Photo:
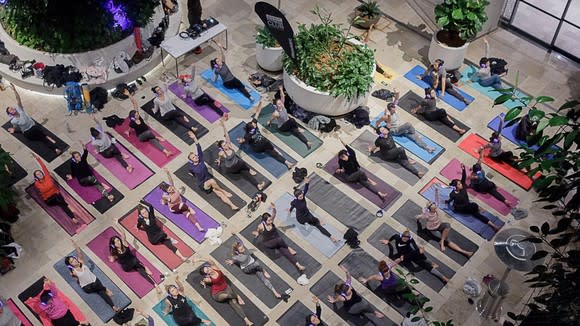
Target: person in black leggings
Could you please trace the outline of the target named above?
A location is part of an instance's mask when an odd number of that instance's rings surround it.
[[[376,129],[378,137],[375,141],[374,146],[369,146],[370,155],[377,153],[380,158],[386,161],[390,161],[398,163],[406,169],[420,178],[423,178],[424,173],[417,170],[413,165],[417,162],[408,158],[404,149],[400,147],[397,147],[387,127],[382,126]]]
[[[71,152],[70,173],[66,175],[67,180],[77,179],[79,184],[84,187],[94,187],[102,194],[103,198],[107,198],[111,203],[115,199],[114,195],[110,193],[111,188],[105,184],[98,181],[94,174],[92,169],[87,161],[88,151],[84,142],[79,140],[83,150],[82,154],[76,151]]]
[[[477,192],[484,194],[489,194],[501,202],[503,202],[506,206],[511,207],[512,205],[497,189],[497,187],[494,182],[491,181],[486,177],[485,172],[482,168],[481,164],[481,160],[483,152],[480,152],[480,158],[477,163],[472,166],[471,174],[469,176],[470,184],[468,186]]]
[[[305,326],[326,326],[327,324],[323,321],[322,320],[321,314],[322,310],[318,297],[317,298],[314,294],[312,297],[312,301],[315,303],[316,307],[316,312],[310,314],[306,317],[306,321]]]
[[[275,108],[270,119],[267,123],[268,126],[271,126],[272,122],[275,122],[278,130],[281,132],[288,132],[296,137],[305,144],[308,150],[310,150],[313,143],[309,142],[304,134],[304,131],[296,121],[296,120],[289,116],[288,112],[284,104],[286,100],[284,90],[282,84],[279,88],[280,97],[273,100]],[[256,117],[258,117],[260,113],[256,113]]]
[[[211,320],[203,320],[195,314],[194,310],[188,301],[188,299],[184,294],[184,287],[177,274],[175,280],[176,285],[170,285],[166,286],[167,295],[164,301],[164,306],[163,311],[164,315],[171,314],[175,323],[179,326],[190,326],[211,325]]]
[[[490,138],[489,137],[489,142],[485,145],[480,147],[479,152],[480,156],[484,150],[488,148],[489,150],[488,156],[493,160],[497,162],[501,162],[506,163],[515,168],[518,168],[519,161],[512,151],[504,151],[502,148],[502,142],[501,144],[502,137],[500,132],[493,132]]]
[[[445,110],[436,107],[436,96],[434,88],[425,88],[425,96],[424,100],[411,110],[411,114],[420,114],[428,121],[439,121],[447,126],[451,128],[460,134],[464,134],[466,130],[459,127],[451,119],[447,114]]]
[[[215,41],[213,41],[218,47],[220,54],[220,56],[213,59],[209,62],[214,73],[214,77],[213,82],[215,83],[219,77],[221,77],[224,87],[230,89],[236,89],[240,92],[253,103],[255,100],[251,95],[244,84],[237,78],[233,75],[226,63],[225,52],[224,53],[225,48],[219,43]]]
[[[441,59],[436,59],[426,70],[422,75],[417,76],[417,78],[422,80],[431,85],[431,87],[440,91],[441,91],[440,97],[443,97],[446,92],[463,102],[468,106],[471,102],[465,98],[456,90],[447,76],[447,72],[444,66],[444,61]]]

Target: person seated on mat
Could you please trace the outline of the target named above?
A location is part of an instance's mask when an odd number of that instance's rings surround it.
[[[0,325],[7,326],[20,326],[24,325],[21,321],[11,310],[8,306],[7,302],[4,298],[0,296]]]
[[[236,89],[240,92],[253,103],[255,100],[250,93],[244,84],[237,78],[233,75],[226,63],[225,48],[219,43],[214,40],[212,40],[218,48],[220,56],[215,58],[210,61],[211,68],[214,74],[213,83],[217,82],[218,77],[221,77],[224,87],[228,89]]]
[[[162,120],[168,122],[172,121],[177,124],[182,126],[191,132],[196,132],[197,128],[193,124],[193,123],[182,111],[177,109],[173,104],[169,95],[167,91],[168,88],[166,84],[162,83],[162,84],[156,86],[151,89],[155,96],[153,103],[154,103],[153,114],[159,113]]]
[[[500,127],[500,132],[493,132],[490,138],[488,143],[475,151],[480,154],[480,158],[483,154],[485,149],[489,148],[488,156],[494,161],[500,163],[505,163],[517,169],[518,169],[519,160],[512,151],[503,151],[502,146],[501,124]],[[528,169],[523,169],[526,173]]]
[[[334,304],[337,302],[341,302],[348,314],[359,317],[363,317],[376,326],[383,325],[385,324],[381,319],[385,318],[384,314],[379,311],[374,309],[366,299],[359,295],[352,285],[352,278],[350,273],[344,266],[340,265],[341,269],[346,273],[346,280],[335,285],[334,289],[335,295],[328,295],[327,299],[329,303]]]
[[[349,146],[339,137],[340,142],[346,148],[338,151],[338,167],[335,172],[337,174],[344,174],[346,181],[354,183],[359,183],[376,195],[382,200],[385,201],[386,194],[379,191],[376,187],[377,183],[373,180],[368,178],[367,174],[362,170],[357,160],[355,151]]]
[[[494,182],[491,181],[486,177],[485,172],[482,168],[481,162],[483,157],[483,151],[480,151],[480,156],[477,162],[472,167],[471,173],[469,177],[470,182],[469,187],[477,192],[484,194],[489,194],[507,206],[512,208],[512,204],[497,190],[497,187]],[[461,172],[464,173],[464,171]]]
[[[7,107],[6,112],[12,125],[7,131],[12,134],[16,132],[21,132],[24,137],[29,140],[35,142],[41,142],[48,148],[53,151],[59,156],[62,152],[56,144],[56,140],[45,133],[44,129],[31,118],[24,110],[21,99],[14,85],[10,82],[10,86],[14,92],[17,104],[16,108],[12,107]]]
[[[455,88],[447,76],[447,72],[444,66],[444,60],[440,59],[436,59],[426,70],[422,75],[418,75],[417,78],[422,80],[429,84],[432,88],[440,91],[440,97],[444,96],[446,92],[459,100],[463,102],[468,106],[471,102],[462,96]]]
[[[388,240],[384,239],[380,240],[381,243],[389,246],[389,258],[394,259],[402,257],[404,261],[404,264],[413,262],[422,268],[428,271],[439,279],[445,284],[450,280],[438,270],[438,265],[435,263],[428,260],[424,253],[425,251],[424,246],[418,246],[412,236],[409,230],[405,230],[403,233],[399,234],[398,233],[391,236]],[[390,242],[395,242],[396,252],[393,252],[393,247]]]
[[[187,257],[183,256],[181,252],[174,246],[177,244],[177,240],[168,237],[168,235],[164,232],[162,227],[157,219],[152,205],[144,200],[141,200],[137,209],[138,211],[137,229],[146,232],[148,240],[152,245],[164,245],[178,256],[183,261],[187,261]]]
[[[222,167],[225,172],[229,174],[241,174],[246,177],[246,179],[256,186],[258,190],[263,190],[266,184],[266,181],[259,182],[256,177],[257,172],[251,168],[248,164],[239,157],[232,147],[230,138],[224,123],[223,117],[219,122],[223,131],[225,140],[221,140],[217,142],[218,152],[218,156],[216,160],[216,164]]]
[[[537,129],[538,119],[530,116],[530,112],[526,113],[528,114],[523,115],[519,122],[518,122],[516,127],[516,131],[514,135],[517,140],[527,142],[528,137],[534,135]]]
[[[284,104],[286,99],[285,98],[284,88],[280,84],[279,90],[280,98],[274,99],[273,103],[275,108],[270,120],[268,120],[267,125],[270,127],[273,121],[277,124],[277,129],[281,132],[289,132],[299,139],[299,140],[305,144],[308,150],[311,150],[312,143],[308,141],[304,134],[304,129],[301,128],[294,118],[290,117]],[[256,118],[260,116],[261,107],[256,114]]]
[[[216,112],[220,117],[225,115],[226,119],[228,117],[228,113],[224,113],[221,108],[223,106],[219,102],[213,99],[206,93],[202,89],[197,83],[195,79],[196,75],[196,69],[195,62],[192,62],[190,66],[191,66],[191,75],[180,75],[179,77],[184,87],[184,93],[183,98],[185,99],[189,97],[193,99],[195,104],[199,106],[203,106],[206,105]]]
[[[389,131],[386,127],[380,127],[375,129],[378,137],[375,141],[374,145],[369,146],[368,149],[370,155],[377,153],[380,158],[386,161],[399,163],[403,167],[420,178],[423,178],[424,172],[419,171],[412,165],[416,164],[416,161],[408,158],[405,149],[397,147]]]
[[[399,278],[394,271],[393,268],[403,261],[404,257],[402,256],[388,263],[384,260],[380,260],[378,267],[379,273],[375,273],[367,277],[360,277],[359,281],[363,284],[367,285],[369,281],[375,281],[380,282],[380,289],[386,296],[393,295],[400,297],[404,299],[406,294],[412,294],[412,289],[403,281],[402,285]],[[414,304],[412,301],[410,303]]]
[[[246,304],[241,297],[241,296],[234,292],[234,290],[229,286],[223,273],[213,261],[209,260],[201,265],[199,272],[203,277],[200,283],[204,288],[209,285],[210,287],[211,295],[214,300],[221,303],[227,302],[238,316],[243,319],[247,326],[253,325],[253,323],[246,315],[241,306]]]
[[[167,205],[170,211],[175,214],[183,214],[189,221],[195,225],[199,232],[205,232],[205,228],[202,228],[195,216],[197,214],[193,208],[188,207],[175,187],[171,174],[167,168],[163,168],[167,175],[168,181],[167,183],[164,182],[160,184],[159,188],[164,192],[161,199],[161,204]]]
[[[35,154],[31,152],[32,157],[37,161],[41,168],[41,170],[36,170],[33,172],[34,180],[34,186],[42,199],[48,206],[59,206],[71,220],[75,224],[79,224],[80,222],[58,189],[58,185],[51,176],[49,171],[43,161]]]
[[[188,299],[184,294],[185,289],[179,278],[179,276],[176,272],[175,283],[176,285],[171,284],[166,286],[167,297],[164,300],[164,306],[163,311],[164,315],[171,314],[175,323],[179,326],[198,326],[203,324],[207,325],[211,325],[211,321],[202,319],[195,314],[193,307],[189,304]]]
[[[396,107],[398,103],[400,92],[396,89],[394,89],[394,101],[388,104],[383,114],[375,123],[375,128],[379,128],[384,121],[391,135],[405,137],[414,142],[421,148],[432,154],[435,150],[435,149],[427,145],[419,133],[418,134],[412,124],[408,122],[403,123],[400,119]]]
[[[425,88],[425,96],[424,100],[411,110],[411,114],[419,114],[423,116],[427,121],[439,121],[445,125],[459,133],[460,135],[464,134],[467,130],[461,128],[455,124],[447,114],[446,109],[437,108],[436,103],[436,99],[435,90],[432,88]]]
[[[488,41],[484,36],[483,41],[485,45],[485,55],[480,59],[479,63],[479,67],[477,72],[473,74],[471,80],[478,82],[481,86],[486,87],[492,87],[495,89],[502,89],[501,76],[496,74],[492,74],[491,69],[491,61],[489,55],[490,50],[490,46]]]
[[[312,300],[315,304],[316,308],[316,312],[310,314],[306,317],[306,321],[305,326],[327,326],[327,325],[321,318],[322,309],[317,296],[313,295]]]
[[[129,126],[135,133],[140,142],[148,142],[150,143],[167,157],[171,156],[173,153],[165,148],[165,147],[159,143],[165,141],[165,139],[159,136],[156,136],[150,128],[145,122],[141,116],[138,105],[136,100],[133,96],[128,89],[124,89],[124,94],[129,97],[131,101],[134,109],[130,111],[128,117],[129,121]],[[124,132],[128,137],[130,134],[130,129]]]
[[[67,326],[90,325],[87,321],[78,321],[70,310],[66,303],[61,300],[59,296],[59,292],[54,283],[47,278],[44,278],[44,285],[43,290],[40,295],[38,307],[40,311],[44,312],[51,322],[53,326]]]
[[[208,194],[213,193],[223,202],[235,211],[241,209],[231,201],[232,194],[228,192],[221,187],[210,173],[204,161],[204,154],[196,136],[190,132],[190,136],[196,146],[196,153],[192,152],[189,153],[188,157],[190,168],[188,172],[196,178],[198,187]]]
[[[250,250],[245,247],[242,241],[237,239],[232,246],[232,254],[230,259],[226,259],[225,263],[229,265],[237,265],[246,274],[255,274],[266,287],[271,290],[276,298],[288,302],[289,295],[285,294],[279,294],[270,281],[270,273],[262,267],[260,263]]]
[[[274,203],[270,203],[271,213],[266,212],[261,215],[261,223],[258,224],[257,230],[252,232],[253,236],[256,238],[262,233],[262,244],[268,248],[277,250],[301,272],[305,271],[305,267],[299,263],[295,257],[297,252],[287,245],[275,226],[274,221],[277,211]]]
[[[262,102],[260,101],[255,115],[253,119],[245,125],[245,133],[243,137],[236,138],[240,145],[244,144],[248,144],[254,152],[259,153],[265,152],[276,160],[286,165],[288,169],[291,169],[295,164],[288,161],[284,158],[267,138],[262,135],[258,127],[258,123],[256,119],[261,111]]]
[[[93,119],[95,122],[97,128],[91,127],[90,132],[92,138],[91,142],[97,152],[106,158],[115,158],[129,173],[133,173],[133,167],[125,161],[131,157],[126,154],[122,153],[117,147],[109,134],[105,132],[100,122],[97,120],[95,115],[93,115]]]
[[[305,176],[304,181],[305,184],[303,189],[299,189],[298,187],[294,188],[294,194],[295,198],[291,201],[289,211],[288,209],[288,214],[291,214],[294,209],[296,209],[296,219],[301,225],[308,224],[316,228],[324,235],[329,238],[333,242],[338,242],[338,240],[327,230],[322,225],[319,219],[313,216],[307,206],[306,195],[308,191],[309,187],[309,178]]]
[[[113,294],[111,290],[105,287],[97,277],[85,263],[83,253],[74,239],[71,240],[75,248],[76,256],[67,256],[64,261],[72,277],[76,279],[82,290],[87,293],[96,293],[111,307],[114,312],[118,312],[120,308],[114,304],[113,299],[112,301]]]
[[[72,157],[70,163],[70,174],[66,175],[67,180],[71,180],[75,178],[81,186],[86,187],[94,186],[102,194],[103,198],[108,199],[111,203],[115,199],[114,195],[110,193],[111,188],[107,185],[98,181],[87,161],[88,151],[85,143],[80,140],[79,141],[83,149],[82,155],[77,151],[73,151],[71,154]]]

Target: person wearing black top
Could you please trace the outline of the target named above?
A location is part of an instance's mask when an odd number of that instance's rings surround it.
[[[188,326],[211,325],[211,321],[202,319],[196,315],[188,300],[184,295],[184,288],[179,279],[179,275],[176,275],[175,281],[176,285],[170,285],[166,286],[167,295],[164,301],[164,307],[163,311],[164,315],[171,314],[175,323],[179,326]]]
[[[423,178],[424,173],[417,170],[413,165],[417,162],[408,158],[404,149],[400,147],[397,147],[392,137],[389,132],[388,128],[384,127],[379,127],[375,129],[378,137],[375,141],[374,146],[369,146],[368,149],[371,155],[377,153],[380,158],[386,161],[390,161],[398,163],[406,169],[420,178]]]
[[[420,114],[428,121],[438,121],[442,123],[451,128],[460,134],[464,134],[466,130],[461,128],[455,124],[447,114],[446,109],[436,108],[436,96],[434,88],[425,88],[425,97],[423,101],[419,103],[416,107],[411,110],[411,114]]]
[[[172,156],[170,155],[174,154],[159,143],[166,140],[161,137],[155,135],[149,127],[144,121],[140,114],[139,109],[137,102],[131,93],[127,90],[125,90],[125,95],[129,97],[132,103],[134,109],[129,112],[128,120],[130,120],[129,125],[134,131],[140,142],[149,142],[156,148],[164,153],[166,157]],[[130,130],[128,130],[124,133],[128,136],[130,135]]]
[[[319,302],[319,298],[314,295],[312,297],[312,301],[315,303],[316,307],[316,312],[310,314],[306,317],[306,321],[305,326],[326,326],[327,324],[322,321],[321,316],[321,310],[322,312],[321,306]]]
[[[80,185],[84,187],[88,187],[92,186],[96,187],[101,194],[111,202],[114,202],[115,196],[109,193],[110,188],[103,184],[99,182],[93,174],[92,169],[89,165],[87,161],[88,153],[86,146],[82,141],[79,141],[83,149],[82,155],[77,151],[72,152],[71,155],[72,157],[70,163],[70,174],[66,175],[67,180],[77,179]]]

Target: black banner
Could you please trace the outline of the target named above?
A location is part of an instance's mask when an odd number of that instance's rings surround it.
[[[255,11],[273,36],[278,42],[289,57],[295,61],[296,59],[294,36],[293,30],[285,16],[275,7],[268,3],[260,1],[255,4]]]

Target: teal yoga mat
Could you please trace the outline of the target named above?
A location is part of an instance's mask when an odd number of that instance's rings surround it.
[[[167,325],[172,326],[178,326],[173,319],[172,315],[170,314],[165,315],[163,312],[163,308],[165,307],[164,299],[157,304],[153,307],[153,311],[155,311],[158,315]],[[187,297],[187,301],[192,308],[194,312],[197,317],[203,320],[210,320],[210,318],[196,305]],[[216,325],[212,320],[210,326],[214,326]]]
[[[250,93],[254,100],[254,102],[252,102],[236,89],[229,89],[224,86],[221,78],[218,78],[216,82],[213,82],[214,74],[211,69],[207,69],[201,73],[201,77],[204,79],[229,98],[245,110],[250,109],[259,103],[261,96],[256,90],[250,87],[246,84],[244,84],[246,87],[251,89]]]
[[[477,68],[473,66],[468,66],[461,71],[462,76],[461,81],[465,83],[474,89],[494,100],[502,94],[496,90],[492,87],[486,87],[481,85],[478,81],[472,81],[473,76],[477,72]],[[509,109],[523,105],[517,101],[511,100],[506,101],[502,104]],[[527,95],[516,90],[516,96],[525,96]],[[504,88],[509,88],[509,85],[504,85]],[[472,82],[466,83],[471,80]]]

